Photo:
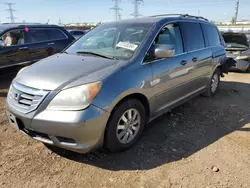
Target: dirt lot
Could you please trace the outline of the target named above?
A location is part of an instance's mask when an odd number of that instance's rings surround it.
[[[231,187],[235,188],[244,187],[250,187],[250,115],[250,74],[236,73],[231,73],[222,80],[220,91],[216,97],[210,98],[198,97],[156,120],[146,129],[142,138],[136,146],[127,152],[116,154],[110,154],[100,151],[86,155],[58,150],[49,150],[41,143],[35,141],[23,135],[8,125],[4,113],[6,92],[12,76],[0,77],[0,187],[38,187],[63,187],[67,188],[72,187],[158,187],[184,188],[193,187],[201,188],[205,187]]]

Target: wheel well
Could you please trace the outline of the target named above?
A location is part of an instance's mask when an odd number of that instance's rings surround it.
[[[131,94],[125,97],[121,100],[116,105],[112,111],[111,113],[123,102],[130,99],[136,99],[140,101],[144,107],[146,112],[146,122],[148,122],[150,114],[150,107],[148,99],[142,94],[138,93],[134,93],[136,94]]]
[[[219,71],[219,75],[222,77],[224,77],[223,70],[223,69],[222,65],[217,66],[214,70],[213,73],[213,75],[215,71]]]

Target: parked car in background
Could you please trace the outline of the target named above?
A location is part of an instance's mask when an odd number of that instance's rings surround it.
[[[248,39],[249,47],[250,45],[250,33],[247,33],[246,35]]]
[[[227,58],[223,39],[216,26],[204,18],[187,15],[172,16],[168,15],[159,15],[150,17],[120,21],[102,24],[86,34],[61,53],[56,56],[44,59],[39,62],[19,71],[10,88],[7,99],[8,109],[8,117],[12,125],[25,134],[39,141],[77,152],[88,152],[100,147],[104,147],[112,152],[123,151],[134,145],[141,135],[146,124],[171,109],[198,95],[203,94],[207,96],[212,96],[216,94],[220,83],[220,77],[223,73]],[[85,43],[93,40],[98,41],[104,41],[105,45],[101,46],[90,45],[86,47]]]
[[[14,66],[22,64],[33,63],[56,53],[60,52],[71,43],[74,39],[66,30],[58,26],[45,24],[0,24],[0,69],[3,68]]]
[[[232,69],[230,70],[238,70],[246,72],[249,69],[250,65],[250,55],[249,42],[249,38],[244,33],[228,32],[223,32],[222,35],[226,44],[226,47],[227,57],[232,58],[236,61],[236,64],[230,68]]]
[[[87,30],[66,30],[76,39],[77,39],[81,37],[87,33],[89,31]]]
[[[116,35],[116,30],[112,28],[109,28],[100,32],[96,33],[89,38],[85,42],[82,46],[84,48],[100,48],[98,49],[112,47],[114,38],[115,33]]]

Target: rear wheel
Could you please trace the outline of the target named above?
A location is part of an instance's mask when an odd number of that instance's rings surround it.
[[[105,136],[104,147],[110,151],[113,152],[123,151],[128,149],[133,146],[140,137],[145,125],[145,109],[141,102],[135,99],[131,99],[126,101],[125,101],[118,106],[112,114],[108,123]]]
[[[210,97],[214,96],[217,92],[220,84],[220,71],[217,69],[216,69],[212,77],[211,78],[210,83],[208,89],[206,93],[204,93],[204,96]]]

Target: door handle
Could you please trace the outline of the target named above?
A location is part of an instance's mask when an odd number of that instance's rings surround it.
[[[28,47],[21,47],[17,50],[22,51],[28,50]]]
[[[188,61],[184,60],[179,63],[184,66],[185,64],[186,66],[187,62]]]
[[[48,45],[54,45],[55,43],[53,41],[52,43],[48,43]]]
[[[192,60],[193,62],[197,62],[198,60],[197,56],[196,58],[195,56]]]

